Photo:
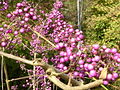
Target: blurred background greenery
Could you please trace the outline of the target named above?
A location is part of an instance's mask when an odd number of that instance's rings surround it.
[[[82,24],[82,30],[83,30],[86,37],[86,40],[88,44],[95,43],[104,44],[110,47],[113,47],[120,48],[120,0],[85,0],[86,2],[84,6],[84,9],[83,12],[84,13],[83,17],[84,15],[83,19],[84,17]]]

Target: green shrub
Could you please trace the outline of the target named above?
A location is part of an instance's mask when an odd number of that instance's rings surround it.
[[[86,37],[87,44],[88,43],[95,43],[106,44],[106,45],[111,47],[114,46],[118,47],[120,43],[120,1],[118,0],[86,0],[85,7],[86,8],[84,12],[83,31],[84,30]]]

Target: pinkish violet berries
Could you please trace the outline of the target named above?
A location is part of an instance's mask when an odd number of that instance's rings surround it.
[[[8,44],[5,42],[1,42],[1,46],[4,47]]]

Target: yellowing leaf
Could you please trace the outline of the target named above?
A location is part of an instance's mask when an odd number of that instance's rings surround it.
[[[100,73],[99,79],[105,79],[107,75],[107,68],[105,68],[101,71],[101,75]]]

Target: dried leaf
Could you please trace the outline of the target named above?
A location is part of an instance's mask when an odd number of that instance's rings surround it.
[[[99,75],[99,79],[106,79],[107,73],[107,69],[109,68],[104,68],[101,72],[100,77]]]

